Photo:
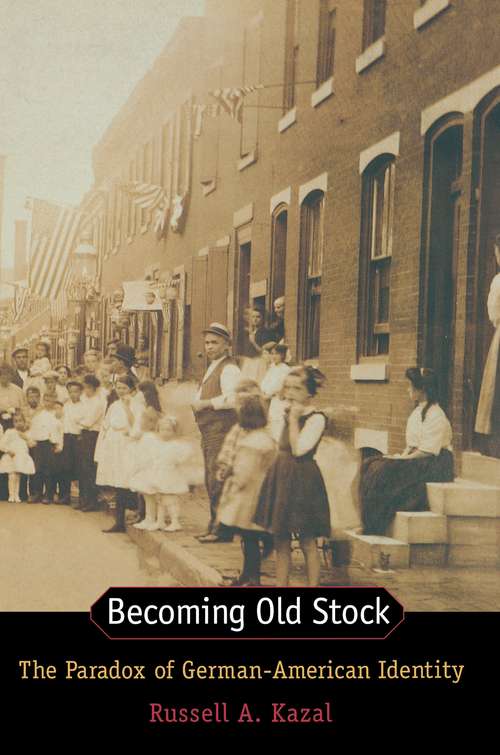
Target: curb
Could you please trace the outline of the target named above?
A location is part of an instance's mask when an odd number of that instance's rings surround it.
[[[146,555],[157,557],[161,571],[169,573],[176,580],[183,585],[209,587],[218,587],[224,584],[223,576],[218,570],[208,565],[192,554],[184,547],[166,538],[159,533],[140,530],[132,526],[127,526],[127,533],[130,538]]]

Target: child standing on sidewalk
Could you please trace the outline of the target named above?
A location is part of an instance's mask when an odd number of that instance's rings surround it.
[[[33,475],[35,471],[33,460],[30,456],[26,433],[27,425],[24,415],[20,412],[15,412],[13,420],[13,427],[6,430],[0,441],[0,450],[4,454],[0,460],[0,474],[8,474],[8,482],[9,502],[20,502],[20,474]]]
[[[141,437],[135,442],[131,444],[129,449],[131,474],[129,484],[130,490],[141,494],[144,498],[145,512],[145,517],[134,525],[137,529],[154,530],[159,529],[158,518],[158,500],[157,489],[152,472],[152,467],[156,462],[157,456],[160,450],[160,441],[158,433],[158,425],[159,413],[152,407],[148,407],[143,411],[140,423]]]
[[[125,518],[126,508],[130,506],[131,496],[129,487],[130,481],[129,452],[130,444],[134,443],[131,436],[138,419],[133,409],[132,401],[135,390],[135,382],[133,378],[126,374],[117,378],[115,386],[118,399],[112,403],[106,413],[95,450],[95,460],[97,464],[97,475],[96,482],[98,486],[114,488],[116,503],[114,525],[102,531],[108,533],[116,533],[125,532]]]
[[[30,440],[35,443],[32,452],[35,468],[35,473],[31,479],[30,492],[30,502],[40,501],[46,504],[53,502],[55,491],[54,466],[54,455],[62,451],[62,425],[55,415],[55,403],[52,394],[44,394],[43,399],[43,408],[35,413],[32,419],[29,434]]]
[[[230,432],[218,458],[218,478],[225,481],[218,509],[218,522],[241,536],[244,559],[241,574],[232,584],[240,586],[260,585],[261,541],[271,538],[261,527],[253,522],[258,501],[259,493],[266,473],[276,454],[275,443],[266,429],[267,417],[262,396],[241,392],[237,390],[235,397],[238,423]]]
[[[152,476],[158,495],[158,528],[168,532],[178,531],[182,529],[179,518],[180,508],[179,495],[189,492],[184,465],[191,454],[191,449],[189,444],[179,438],[179,430],[176,418],[172,417],[163,417],[160,421],[158,427],[158,434],[160,442],[152,470]],[[165,523],[167,514],[170,520],[169,524]]]
[[[329,536],[331,527],[328,499],[324,481],[314,456],[326,428],[326,416],[311,405],[311,400],[324,380],[324,376],[316,368],[300,366],[292,369],[284,381],[283,395],[286,405],[278,455],[266,476],[260,492],[255,521],[274,535],[277,558],[276,565],[276,580],[278,586],[288,586],[291,561],[291,536],[297,533],[305,561],[309,586],[318,586],[320,576],[320,560],[317,547],[316,538]]]
[[[79,381],[69,380],[66,385],[70,399],[63,406],[63,426],[64,436],[63,449],[60,460],[59,491],[59,503],[70,504],[71,500],[71,484],[73,480],[78,480],[80,486],[82,485],[80,472],[81,462],[80,458],[81,450],[80,444],[82,427],[80,423],[83,415],[83,404],[81,400],[83,386]]]
[[[104,419],[106,408],[105,397],[99,392],[100,382],[94,374],[87,374],[82,379],[83,390],[81,401],[82,405],[79,423],[81,429],[80,444],[80,484],[78,508],[82,511],[87,512],[96,511],[98,507],[98,496],[96,482],[97,465],[95,459],[95,452],[100,430]]]

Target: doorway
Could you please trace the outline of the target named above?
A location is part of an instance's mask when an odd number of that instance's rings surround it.
[[[475,353],[474,390],[475,397],[474,418],[476,413],[483,373],[494,330],[488,316],[487,307],[488,294],[492,280],[498,271],[494,255],[494,242],[496,235],[500,233],[500,95],[497,96],[483,114],[479,127],[480,134],[479,205],[476,264],[477,293],[475,327],[476,344]],[[489,456],[500,458],[500,389],[497,371],[496,394],[493,408],[492,435],[472,434],[472,448]]]
[[[451,420],[453,413],[453,376],[456,296],[456,266],[462,207],[462,170],[463,128],[461,124],[448,124],[434,135],[430,143],[430,165],[428,173],[428,194],[426,260],[426,283],[424,293],[425,304],[423,366],[434,369],[438,373],[440,402]]]
[[[243,244],[239,239],[236,266],[237,296],[235,311],[235,337],[234,339],[235,351],[237,355],[245,355],[247,343],[248,312],[250,305],[250,287],[251,265],[251,241],[247,241]]]

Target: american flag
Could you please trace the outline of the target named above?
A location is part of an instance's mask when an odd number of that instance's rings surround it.
[[[47,200],[32,199],[30,203],[32,212],[30,256],[29,254],[29,286],[30,294],[44,299],[55,300],[62,289],[67,273],[70,254],[77,242],[82,213],[73,207],[63,207]]]
[[[264,88],[263,84],[256,84],[247,86],[233,87],[229,87],[210,91],[209,95],[214,98],[224,111],[232,118],[241,123],[244,99],[247,95],[252,93],[257,90]]]

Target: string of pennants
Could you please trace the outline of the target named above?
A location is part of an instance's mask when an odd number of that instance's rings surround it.
[[[224,113],[241,124],[245,97],[256,91],[269,88],[282,87],[283,83],[279,84],[258,84],[234,87],[219,88],[214,90],[210,90],[208,94],[215,102],[196,104],[191,105],[192,112],[194,120],[194,131],[193,136],[196,140],[201,136],[202,130],[203,118],[206,116],[214,118]],[[294,82],[294,85],[316,83],[315,79],[306,81]],[[280,108],[280,106],[270,106],[252,105],[252,107],[261,107]]]

